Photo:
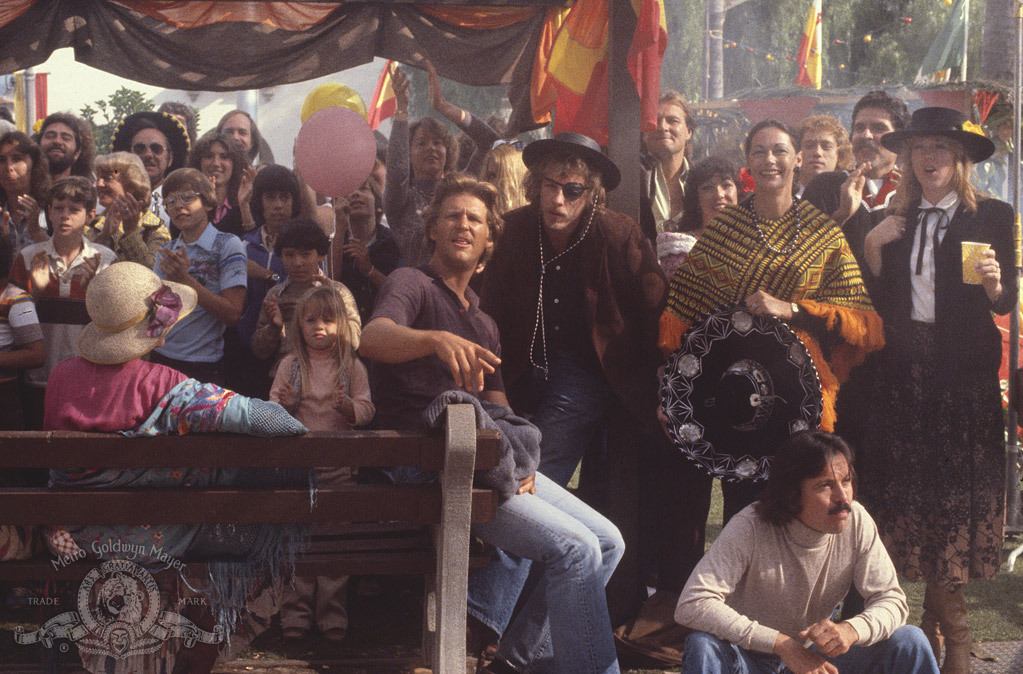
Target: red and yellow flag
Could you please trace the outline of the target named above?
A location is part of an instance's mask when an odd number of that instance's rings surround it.
[[[648,132],[656,130],[658,101],[660,93],[661,65],[667,42],[667,27],[663,0],[631,0],[637,15],[637,24],[627,61],[630,73],[636,84],[641,103],[641,131]]]
[[[381,74],[375,89],[368,112],[367,120],[373,130],[377,129],[382,121],[392,116],[396,108],[396,102],[392,84],[392,77],[395,65],[394,60],[388,60]]]
[[[813,0],[800,46],[797,59],[797,77],[796,84],[821,90],[822,76],[822,61],[821,57],[822,47],[821,27],[822,17],[822,0]]]
[[[540,123],[548,120],[551,109],[555,109],[554,132],[571,131],[588,135],[602,145],[608,143],[608,113],[609,91],[608,66],[609,0],[578,0],[570,8],[549,10],[546,26],[539,45],[533,78],[532,99],[535,120]],[[667,41],[667,34],[663,0],[630,0],[637,19],[627,63],[641,101],[641,128],[646,132],[656,127],[657,102],[659,95],[661,62]]]

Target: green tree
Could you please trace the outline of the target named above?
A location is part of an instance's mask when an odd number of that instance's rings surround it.
[[[98,155],[109,151],[112,135],[120,121],[134,112],[154,110],[153,100],[149,99],[141,92],[125,87],[121,87],[104,100],[98,100],[91,104],[87,105],[81,109],[81,116],[92,125]]]
[[[912,84],[923,58],[953,8],[941,0],[824,0],[822,25],[823,87],[836,88]],[[725,97],[732,97],[754,91],[795,86],[796,56],[811,4],[810,0],[752,0],[728,10],[723,33],[725,44]],[[662,87],[678,89],[690,100],[702,98],[704,73],[705,2],[666,1],[669,42],[662,69]],[[969,74],[976,78],[981,72],[981,50],[986,41],[985,18],[987,4],[1007,4],[1016,0],[971,0]]]

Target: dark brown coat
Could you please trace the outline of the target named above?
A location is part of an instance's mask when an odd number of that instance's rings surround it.
[[[580,245],[582,266],[585,271],[584,288],[585,313],[596,353],[608,382],[622,405],[648,428],[656,429],[655,411],[658,404],[656,369],[662,362],[657,348],[658,320],[664,305],[667,282],[650,243],[643,235],[634,220],[624,214],[603,210],[594,217],[592,229]],[[537,206],[531,205],[506,213],[504,234],[485,270],[480,307],[497,321],[502,345],[502,369],[507,392],[515,410],[526,405],[524,386],[530,366],[529,351],[536,319],[539,285],[539,231],[541,216]],[[588,208],[581,216],[581,223],[589,218]]]

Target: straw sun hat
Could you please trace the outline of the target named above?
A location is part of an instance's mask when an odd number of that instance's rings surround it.
[[[152,270],[135,262],[121,262],[112,265],[98,274],[89,284],[86,294],[86,307],[92,322],[85,327],[78,340],[79,351],[83,357],[94,363],[108,365],[120,364],[142,356],[158,346],[174,324],[193,310],[197,302],[196,291],[185,285],[160,279]]]

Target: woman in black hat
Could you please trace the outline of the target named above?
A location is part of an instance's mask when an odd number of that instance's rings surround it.
[[[922,626],[939,656],[943,636],[946,654],[942,673],[969,672],[970,638],[962,589],[969,578],[993,578],[1001,561],[1004,509],[1004,431],[998,373],[1002,342],[991,313],[1007,314],[1018,299],[1018,280],[1013,259],[1012,207],[977,191],[969,182],[971,166],[991,156],[995,145],[956,110],[935,107],[916,110],[908,128],[882,136],[882,145],[899,153],[904,175],[892,202],[893,212],[867,236],[864,253],[872,274],[879,278],[875,300],[886,326],[886,344],[871,425],[865,442],[869,451],[887,460],[870,462],[876,470],[861,476],[864,494],[898,570],[910,580],[927,579]],[[963,262],[973,243],[988,246],[978,261]]]

